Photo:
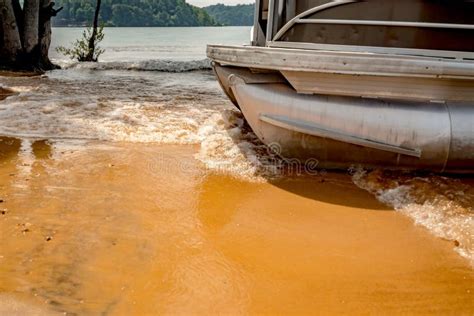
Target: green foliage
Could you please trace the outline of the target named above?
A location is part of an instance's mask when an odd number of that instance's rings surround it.
[[[106,26],[118,26],[122,27],[147,26],[210,26],[219,25],[205,10],[190,5],[184,0],[103,0],[101,5],[100,20],[104,22]],[[63,6],[64,8],[53,21],[54,26],[83,26],[88,24],[93,14],[94,10],[95,0],[57,0],[57,6]]]
[[[213,5],[203,8],[207,13],[219,23],[223,25],[242,26],[250,26],[254,24],[254,4],[243,5],[229,6],[221,4]]]
[[[103,26],[100,26],[97,30],[97,32],[94,38],[94,46],[95,48],[93,52],[89,49],[89,41],[93,35],[92,28],[90,27],[85,30],[82,35],[82,38],[79,39],[74,43],[72,48],[68,48],[61,46],[56,48],[56,51],[73,59],[81,62],[83,61],[87,61],[87,57],[89,53],[92,53],[93,61],[97,61],[100,55],[106,51],[98,47],[98,43],[102,41],[104,37]]]

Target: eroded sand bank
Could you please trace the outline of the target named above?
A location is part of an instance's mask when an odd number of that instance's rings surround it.
[[[355,186],[349,175],[332,173],[309,177],[302,176],[257,183],[209,171],[195,158],[197,146],[68,141],[25,140],[0,138],[0,233],[0,312],[5,313],[46,313],[131,315],[136,314],[334,314],[406,313],[415,314],[472,314],[474,307],[473,293],[474,275],[469,262],[453,251],[453,242],[437,238],[422,227],[414,225],[411,219],[379,202],[370,193]]]

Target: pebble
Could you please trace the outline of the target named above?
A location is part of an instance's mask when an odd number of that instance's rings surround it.
[[[29,228],[30,227],[33,225],[30,223],[20,223],[22,224],[17,224],[17,226],[23,228],[21,231],[24,235],[25,234],[31,231]]]

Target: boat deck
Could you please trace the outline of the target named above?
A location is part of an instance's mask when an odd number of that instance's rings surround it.
[[[474,100],[474,60],[463,58],[431,57],[400,54],[388,54],[369,52],[314,50],[267,47],[209,45],[207,49],[207,55],[215,62],[223,66],[227,65],[252,69],[279,71],[297,92],[303,94],[320,94],[380,98],[433,101],[464,101],[468,102]]]

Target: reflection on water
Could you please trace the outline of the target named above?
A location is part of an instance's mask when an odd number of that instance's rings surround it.
[[[17,156],[21,146],[21,142],[20,140],[16,138],[6,137],[0,137],[0,161],[8,160],[9,158]]]
[[[36,140],[31,144],[31,148],[34,155],[36,159],[40,160],[43,159],[51,158],[52,148],[50,144],[47,140]]]
[[[445,242],[412,225],[409,219],[391,211],[365,191],[354,186],[349,175],[329,174],[317,177],[286,178],[265,183],[248,181],[210,171],[193,157],[200,149],[194,145],[173,145],[118,143],[78,140],[59,140],[2,138],[0,142],[0,208],[9,210],[0,217],[1,246],[0,251],[0,313],[7,314],[16,308],[21,314],[46,313],[131,315],[178,314],[268,314],[351,313],[409,312],[416,313],[470,313],[474,308],[471,291],[474,277],[468,263],[451,250],[453,243]]]

